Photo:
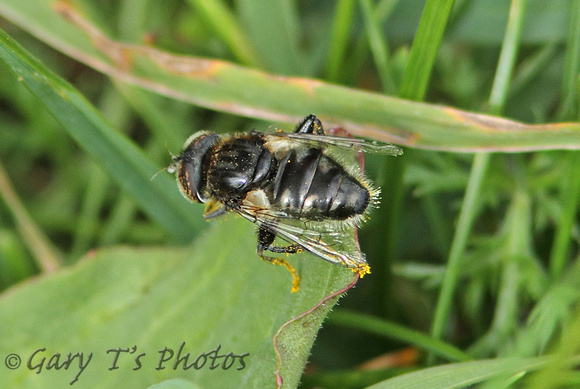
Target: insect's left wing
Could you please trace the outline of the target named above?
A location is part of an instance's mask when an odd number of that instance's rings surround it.
[[[362,252],[356,248],[350,248],[346,250],[338,248],[339,243],[345,241],[342,239],[344,232],[331,232],[317,231],[301,227],[292,223],[292,219],[279,217],[276,211],[271,211],[267,209],[261,209],[243,202],[234,210],[244,218],[260,226],[269,230],[290,243],[298,245],[305,250],[331,263],[343,266],[349,268],[363,276],[371,271]]]
[[[403,150],[397,146],[390,144],[372,140],[337,136],[331,135],[322,135],[306,133],[293,133],[275,132],[264,134],[266,141],[277,141],[291,139],[292,141],[305,143],[311,146],[319,147],[328,145],[357,152],[359,151],[384,154],[396,156],[403,154]]]

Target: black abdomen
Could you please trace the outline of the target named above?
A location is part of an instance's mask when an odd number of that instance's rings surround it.
[[[271,202],[292,216],[313,220],[333,219],[342,220],[364,213],[370,202],[370,191],[358,181],[347,173],[342,166],[324,154],[318,149],[308,149],[304,154],[297,154],[295,150],[290,150],[284,158],[280,160],[277,174],[272,183]]]

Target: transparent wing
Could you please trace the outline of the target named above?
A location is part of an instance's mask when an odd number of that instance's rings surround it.
[[[334,232],[316,231],[298,226],[291,223],[296,219],[284,218],[280,218],[277,211],[257,208],[254,206],[243,203],[238,207],[234,209],[236,212],[246,219],[260,226],[269,230],[290,243],[298,245],[305,250],[331,263],[343,266],[358,271],[369,268],[364,256],[357,248],[349,248],[345,250],[344,247],[339,248],[339,243],[344,241],[343,237],[346,232]]]
[[[359,152],[357,151],[385,154],[395,156],[403,154],[403,150],[397,146],[390,144],[372,140],[363,139],[328,135],[322,135],[303,133],[292,133],[276,132],[274,133],[268,133],[264,134],[267,141],[273,141],[285,139],[305,143],[313,146],[320,147],[326,145],[330,145],[338,148],[350,150],[354,152]]]

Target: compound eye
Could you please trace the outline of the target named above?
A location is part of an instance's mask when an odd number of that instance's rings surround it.
[[[200,179],[198,172],[197,166],[189,162],[183,162],[179,170],[178,175],[178,181],[183,195],[191,201],[200,203],[203,202],[198,190]]]
[[[206,132],[198,132],[191,137],[186,141],[183,153],[175,159],[177,166],[177,177],[180,189],[184,196],[191,201],[203,203],[208,200],[204,194],[207,182],[207,166],[204,166],[204,157],[219,138],[218,134]]]

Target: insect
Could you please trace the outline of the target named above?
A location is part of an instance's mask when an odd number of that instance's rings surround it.
[[[267,256],[264,252],[293,254],[305,250],[331,263],[349,268],[362,276],[371,272],[364,256],[357,247],[349,247],[344,238],[346,231],[360,225],[378,201],[379,190],[373,187],[354,163],[346,163],[345,152],[375,152],[401,156],[402,150],[396,146],[379,142],[338,136],[326,135],[319,119],[314,115],[308,115],[297,127],[294,133],[275,132],[267,133],[255,131],[230,135],[219,135],[213,132],[199,131],[187,139],[181,154],[172,157],[174,162],[166,169],[171,173],[176,173],[179,188],[185,198],[197,203],[206,203],[203,219],[210,220],[232,210],[258,226],[257,254],[262,260],[285,266],[293,276],[292,292],[298,291],[300,279],[295,269],[283,258]],[[273,245],[276,237],[286,241],[287,245]]]

